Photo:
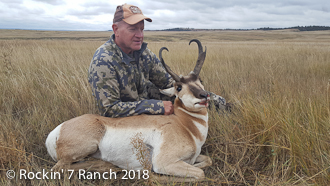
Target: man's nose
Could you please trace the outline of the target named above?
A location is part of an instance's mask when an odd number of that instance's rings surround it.
[[[143,37],[143,30],[138,30],[135,34],[136,37]]]

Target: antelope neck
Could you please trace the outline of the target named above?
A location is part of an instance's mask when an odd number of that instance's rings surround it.
[[[187,111],[184,107],[184,106],[180,100],[176,99],[175,101],[174,108],[174,114],[178,117],[181,122],[180,122],[189,132],[196,139],[200,141],[204,141],[206,136],[203,131],[208,128],[208,117],[206,108],[201,110],[200,112],[193,112]],[[201,131],[202,127],[204,129]]]

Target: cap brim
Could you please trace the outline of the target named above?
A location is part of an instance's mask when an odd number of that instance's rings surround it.
[[[133,15],[125,19],[122,20],[124,21],[128,24],[133,25],[143,20],[148,20],[146,21],[152,22],[152,18],[151,20],[150,18],[145,16],[141,14],[137,14]]]

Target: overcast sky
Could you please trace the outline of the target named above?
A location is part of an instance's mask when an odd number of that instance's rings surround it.
[[[138,6],[146,16],[150,17],[154,21],[151,23],[145,22],[145,30],[156,30],[180,27],[188,28],[224,29],[228,28],[237,29],[246,29],[266,27],[276,28],[280,27],[307,26],[313,25],[324,26],[330,26],[330,0],[225,0],[139,0],[135,1],[111,0],[0,0],[0,28],[21,29],[38,29],[61,30],[89,30],[98,31],[111,30],[112,21],[116,6],[126,3]]]

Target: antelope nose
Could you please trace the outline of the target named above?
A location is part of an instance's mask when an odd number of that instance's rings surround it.
[[[207,92],[202,92],[201,94],[200,92],[200,97],[203,98],[207,99],[208,95],[209,96]]]

